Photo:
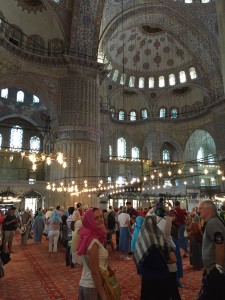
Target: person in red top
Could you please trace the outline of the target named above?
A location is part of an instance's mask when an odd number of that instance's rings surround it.
[[[178,223],[179,227],[179,239],[178,244],[179,242],[179,247],[184,250],[184,254],[183,257],[187,257],[188,253],[188,243],[187,239],[184,235],[186,225],[186,221],[187,213],[186,209],[182,209],[180,206],[180,202],[178,201],[176,201],[175,204],[175,210],[177,215],[177,219],[176,222]]]

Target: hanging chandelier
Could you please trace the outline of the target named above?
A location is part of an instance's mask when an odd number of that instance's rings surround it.
[[[52,153],[48,154],[44,153],[27,153],[24,151],[22,152],[21,153],[21,157],[28,157],[29,159],[32,163],[32,169],[34,172],[37,168],[37,165],[40,163],[45,162],[49,166],[51,165],[53,161],[55,161],[64,168],[68,167],[67,166],[66,158],[64,156],[62,152]]]

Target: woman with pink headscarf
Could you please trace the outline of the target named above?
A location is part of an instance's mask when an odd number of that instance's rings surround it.
[[[79,232],[79,239],[77,249],[77,253],[81,256],[83,267],[82,275],[81,276],[79,289],[78,300],[107,300],[107,295],[102,282],[100,270],[104,271],[108,271],[108,251],[104,248],[103,243],[105,239],[106,231],[104,221],[103,214],[101,210],[97,208],[91,208],[86,211],[83,219],[82,226]]]

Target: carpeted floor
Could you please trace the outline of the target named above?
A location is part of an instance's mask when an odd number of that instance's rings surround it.
[[[5,277],[0,279],[0,300],[52,300],[71,299],[76,300],[81,272],[81,268],[74,268],[66,267],[64,255],[65,251],[60,245],[58,252],[49,254],[47,241],[44,236],[42,244],[35,244],[30,239],[28,246],[24,247],[20,246],[20,235],[17,233],[14,243],[14,249],[15,253],[11,254],[11,261],[5,267]],[[140,297],[140,278],[136,273],[136,269],[133,260],[128,261],[118,260],[119,252],[110,252],[110,263],[117,271],[118,278],[121,284],[122,292],[121,300],[138,300]],[[186,286],[180,290],[182,300],[195,300],[201,284],[201,276],[202,272],[193,270],[189,265],[189,258],[183,258],[184,272],[184,277],[181,282]]]

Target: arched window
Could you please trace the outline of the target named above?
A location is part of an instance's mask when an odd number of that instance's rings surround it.
[[[123,111],[119,111],[119,120],[122,121],[125,119],[125,112]]]
[[[124,138],[119,138],[117,141],[117,156],[120,158],[125,158],[126,156],[126,142]]]
[[[147,119],[148,117],[148,113],[146,109],[142,109],[141,114],[141,118],[143,119]]]
[[[195,68],[194,67],[190,67],[189,70],[190,75],[191,79],[193,79],[197,78],[197,74]]]
[[[159,87],[164,87],[165,85],[165,80],[164,76],[160,76],[159,79]]]
[[[109,156],[111,159],[112,155],[112,147],[113,146],[109,145]]]
[[[174,74],[170,74],[169,77],[169,85],[171,86],[175,85],[176,81],[175,76]]]
[[[17,102],[24,102],[24,92],[20,91],[18,91],[17,94]]]
[[[186,0],[183,2],[188,3],[192,3],[194,1],[192,0]]]
[[[130,114],[130,121],[136,121],[137,117],[137,116],[135,111],[131,111]]]
[[[33,103],[39,103],[39,98],[37,96],[33,95]]]
[[[159,117],[161,118],[165,118],[166,116],[166,109],[164,108],[160,108]]]
[[[180,71],[179,74],[180,83],[182,83],[186,82],[186,75],[185,71]]]
[[[118,75],[119,75],[119,71],[117,70],[115,70],[112,78],[113,81],[117,81]]]
[[[212,1],[210,0],[201,0],[201,3],[210,3]]]
[[[0,150],[2,147],[2,134],[0,134]]]
[[[19,126],[18,125],[14,126],[11,130],[10,141],[10,150],[13,151],[19,151],[17,152],[21,151],[22,147],[23,131],[23,129]]]
[[[36,136],[32,136],[34,137],[31,137],[30,142],[30,152],[34,152],[38,153],[40,150],[40,138]]]
[[[167,150],[163,150],[162,153],[163,162],[169,162],[170,160],[170,152]]]
[[[139,159],[139,149],[137,147],[133,147],[131,150],[131,155],[133,160],[135,160]]]
[[[144,88],[144,77],[140,77],[139,80],[139,88]]]
[[[1,97],[7,99],[8,97],[8,88],[4,88],[6,89],[2,89],[1,92]]]
[[[126,74],[123,73],[121,76],[120,80],[120,84],[123,85],[125,84],[126,80]]]
[[[149,80],[149,88],[154,88],[154,77],[150,77]]]
[[[133,76],[131,76],[129,80],[129,87],[134,87],[135,85],[135,77]]]
[[[177,116],[178,112],[176,108],[172,108],[171,111],[171,118],[177,118]]]

